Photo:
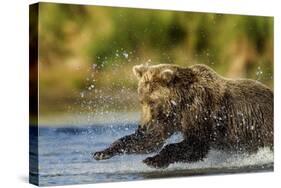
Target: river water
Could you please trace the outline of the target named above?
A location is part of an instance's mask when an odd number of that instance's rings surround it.
[[[203,161],[192,163],[179,163],[173,164],[165,169],[157,169],[151,168],[142,163],[142,159],[155,154],[143,155],[130,155],[116,156],[108,160],[99,161],[93,160],[90,153],[104,149],[117,139],[125,135],[133,133],[137,126],[135,123],[127,123],[125,124],[119,123],[111,124],[100,124],[75,127],[66,125],[58,128],[51,127],[47,125],[40,126],[39,131],[39,184],[42,186],[53,185],[80,184],[106,182],[121,181],[140,180],[154,178],[168,177],[189,176],[211,174],[217,174],[266,171],[273,171],[273,153],[267,148],[262,148],[255,154],[250,155],[242,154],[230,154],[214,150],[211,150],[207,157]],[[181,134],[176,134],[168,139],[167,143],[178,142],[182,139]]]

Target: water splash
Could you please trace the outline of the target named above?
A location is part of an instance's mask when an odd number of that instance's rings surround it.
[[[191,163],[177,163],[171,164],[168,168],[164,169],[160,169],[150,168],[141,161],[147,157],[147,155],[136,155],[116,157],[105,163],[95,163],[95,171],[92,173],[137,173],[156,172],[163,171],[161,172],[184,170],[209,169],[215,168],[216,169],[221,169],[238,168],[250,166],[261,166],[266,165],[273,162],[273,152],[268,148],[261,148],[257,153],[249,155],[247,154],[235,154],[235,155],[216,150],[211,150],[207,157],[202,161]]]
[[[100,125],[89,127],[42,128],[40,128],[39,147],[40,171],[39,173],[41,185],[79,183],[86,183],[114,181],[141,179],[156,177],[176,176],[179,172],[183,175],[195,175],[204,172],[204,174],[225,172],[232,170],[231,172],[248,172],[253,166],[257,172],[266,167],[266,170],[273,168],[273,152],[268,148],[261,148],[257,153],[251,154],[235,154],[211,149],[209,153],[205,159],[201,161],[192,163],[177,163],[171,164],[167,169],[157,169],[146,166],[142,161],[146,158],[158,154],[154,153],[145,155],[128,155],[116,156],[110,159],[102,161],[96,161],[91,156],[91,152],[99,151],[107,147],[115,140],[125,135],[131,134],[136,130],[137,124],[114,124]],[[176,133],[169,138],[164,145],[181,142],[183,138],[182,134]]]
[[[256,73],[256,80],[258,80],[258,81],[262,79],[263,75],[263,72],[260,66],[258,66]]]

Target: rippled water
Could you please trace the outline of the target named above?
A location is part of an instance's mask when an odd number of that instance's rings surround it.
[[[97,151],[106,147],[115,140],[125,135],[133,133],[136,128],[136,124],[117,124],[111,125],[98,125],[79,127],[49,128],[45,125],[39,129],[39,185],[55,185],[104,182],[138,180],[153,178],[198,175],[220,173],[254,172],[263,171],[273,171],[273,153],[267,148],[260,149],[257,154],[249,155],[235,155],[213,150],[208,155],[203,161],[192,163],[178,163],[170,165],[167,169],[155,169],[147,166],[141,162],[145,158],[155,154],[145,155],[126,155],[114,157],[108,160],[100,161],[96,161],[91,158],[91,152]],[[181,134],[175,134],[166,142],[168,143],[181,141]]]

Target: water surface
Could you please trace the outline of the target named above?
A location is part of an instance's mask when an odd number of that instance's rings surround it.
[[[93,183],[119,181],[141,180],[151,178],[182,176],[202,175],[207,174],[248,172],[273,171],[273,153],[267,148],[262,148],[255,154],[250,155],[242,154],[230,154],[214,150],[212,150],[204,160],[196,163],[176,163],[171,165],[165,169],[157,169],[151,168],[142,163],[142,159],[155,154],[143,155],[130,155],[116,156],[108,160],[101,161],[97,161],[91,158],[91,152],[98,151],[104,149],[117,139],[125,135],[133,133],[137,126],[133,123],[121,124],[123,123],[114,124],[110,123],[101,125],[99,124],[88,126],[72,127],[66,126],[58,128],[48,127],[48,125],[41,126],[39,129],[39,184],[43,186],[48,185],[80,184],[87,183]],[[181,134],[174,134],[166,143],[178,142],[182,139]]]

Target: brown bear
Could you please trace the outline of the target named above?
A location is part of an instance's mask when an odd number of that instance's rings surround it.
[[[142,113],[140,125],[134,134],[123,137],[116,141],[108,148],[102,151],[94,153],[94,158],[97,160],[107,159],[120,154],[145,153],[150,153],[162,149],[155,156],[146,158],[144,161],[147,165],[158,168],[165,167],[172,163],[179,162],[193,162],[204,159],[211,148],[226,150],[233,152],[246,152],[250,153],[255,152],[261,147],[268,147],[273,150],[273,91],[258,81],[247,79],[228,79],[219,75],[213,70],[207,66],[200,64],[188,67],[184,67],[168,64],[161,64],[159,65],[139,65],[134,67],[133,71],[138,79],[138,88],[139,100],[142,106]],[[174,143],[163,146],[166,139],[175,132],[181,132],[185,138],[179,143]]]

